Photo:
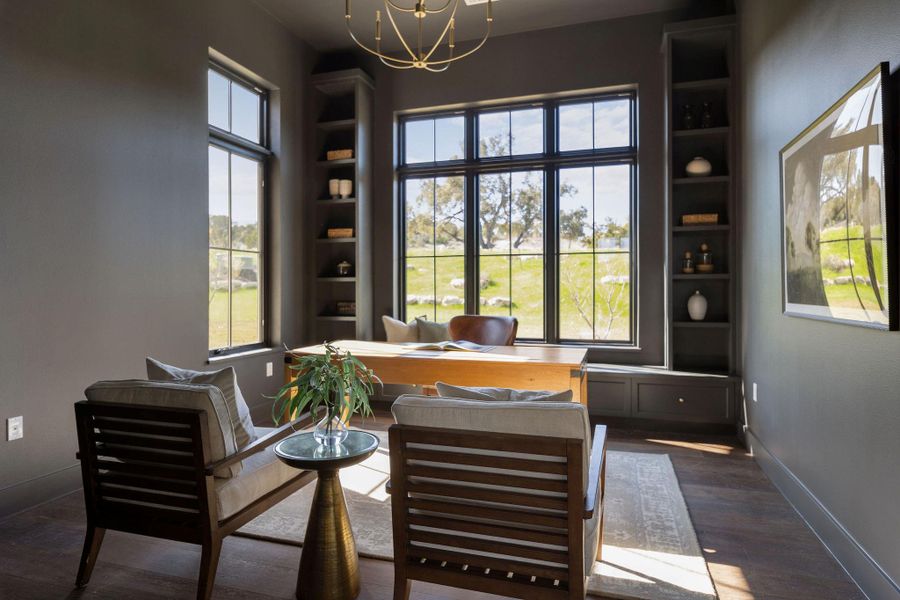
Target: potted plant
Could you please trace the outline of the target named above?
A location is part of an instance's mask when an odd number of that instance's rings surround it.
[[[374,382],[381,384],[381,380],[368,368],[348,351],[344,351],[325,341],[323,354],[304,355],[289,367],[297,375],[281,387],[274,397],[273,419],[277,425],[284,415],[293,416],[308,410],[316,420],[324,412],[314,429],[314,437],[324,446],[339,446],[348,436],[347,422],[355,414],[372,415],[369,397],[374,391]]]

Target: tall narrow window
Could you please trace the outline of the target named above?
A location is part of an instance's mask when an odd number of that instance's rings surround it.
[[[209,333],[208,338],[210,353],[217,354],[261,345],[264,341],[264,281],[263,223],[265,178],[265,160],[270,153],[266,146],[267,99],[265,92],[217,66],[212,66],[208,72],[209,172]]]
[[[403,279],[400,294],[405,317],[424,315],[442,321],[460,313],[513,316],[519,320],[518,338],[525,340],[562,343],[634,345],[637,316],[632,230],[637,200],[634,182],[637,163],[635,93],[628,90],[563,99],[550,99],[484,108],[479,106],[451,113],[419,114],[401,119],[399,183],[405,235],[401,251]]]

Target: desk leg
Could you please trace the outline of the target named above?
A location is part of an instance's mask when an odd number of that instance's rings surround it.
[[[358,596],[360,589],[358,566],[358,557],[341,484],[336,470],[326,471],[319,471],[315,494],[311,508],[301,556],[296,594],[298,600],[352,600]]]
[[[588,387],[587,370],[580,370],[578,371],[572,371],[570,379],[570,388],[573,394],[573,401],[579,402],[587,407],[588,401]]]

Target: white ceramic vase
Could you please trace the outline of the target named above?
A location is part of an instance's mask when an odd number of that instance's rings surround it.
[[[329,193],[332,199],[337,199],[340,194],[340,179],[330,179],[328,182]]]
[[[340,180],[339,185],[340,196],[345,199],[350,197],[352,193],[353,184],[352,180],[344,179],[345,180]]]
[[[706,316],[708,305],[707,300],[698,289],[690,297],[687,304],[688,311],[690,318],[694,321],[702,321]]]
[[[709,176],[713,170],[711,164],[707,159],[698,156],[693,158],[686,166],[686,174],[690,177],[702,177]]]

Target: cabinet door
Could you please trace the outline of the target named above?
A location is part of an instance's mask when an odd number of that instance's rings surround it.
[[[730,383],[706,385],[640,382],[636,386],[636,398],[634,416],[639,417],[705,423],[733,423],[734,417],[732,406],[733,402]]]
[[[588,410],[591,415],[626,417],[631,416],[631,381],[627,379],[589,379],[588,386]]]

